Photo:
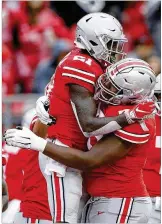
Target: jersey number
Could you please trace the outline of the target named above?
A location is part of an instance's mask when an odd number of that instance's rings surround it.
[[[78,60],[83,62],[89,65],[93,64],[92,63],[92,59],[88,58],[90,59],[87,59],[83,56],[81,56],[77,55],[79,56],[74,56],[73,60]]]

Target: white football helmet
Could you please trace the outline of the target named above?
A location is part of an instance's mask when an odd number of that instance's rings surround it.
[[[156,79],[155,74],[149,64],[144,61],[139,59],[128,58],[120,61],[108,67],[106,73],[100,76],[96,84],[96,88],[94,98],[103,102],[114,105],[127,104],[133,104],[138,102],[144,99],[150,98],[153,94],[154,88],[156,83]]]
[[[117,19],[110,15],[105,13],[101,13],[99,12],[97,13],[92,13],[87,15],[80,19],[78,23],[77,22],[76,37],[75,42],[74,42],[78,48],[82,49],[86,49],[89,53],[92,56],[99,61],[109,62],[111,64],[116,62],[116,59],[115,55],[121,55],[121,58],[125,57],[126,53],[124,51],[124,45],[127,41],[127,40],[123,33],[123,29],[121,25]]]
[[[161,109],[161,74],[159,74],[156,78],[156,84],[154,89],[155,99],[157,102],[157,108],[159,112]]]

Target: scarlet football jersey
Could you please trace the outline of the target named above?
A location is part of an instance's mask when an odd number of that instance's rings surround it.
[[[23,174],[22,165],[21,161],[19,157],[20,156],[20,152],[19,150],[18,154],[8,154],[8,158],[5,169],[6,182],[8,187],[9,199],[10,200],[17,199],[22,200],[23,192],[22,188]]]
[[[45,179],[40,169],[39,164],[38,158],[39,152],[37,151],[28,150],[24,149],[21,149],[19,157],[19,159],[22,165],[22,169],[24,174],[22,186],[23,192],[23,197],[20,206],[21,212],[23,212],[23,216],[32,218],[37,219],[41,219],[52,220],[52,219],[49,208],[47,192],[47,187]],[[31,123],[30,127],[31,131],[37,118],[35,115]]]
[[[23,189],[23,195],[22,200],[20,206],[21,212],[23,212],[23,216],[26,217],[36,218],[43,219],[52,220],[49,208],[46,182],[41,171],[39,166],[38,155],[39,153],[36,151],[26,150],[22,150],[21,153],[21,159],[23,162],[23,167],[24,175],[22,187]]]
[[[145,144],[150,145],[150,140],[154,134],[155,129],[155,123],[154,119],[149,119],[144,122],[132,124],[126,127],[121,130],[116,131],[114,134],[118,137],[124,140],[135,144],[133,146],[125,157],[111,164],[108,164],[100,167],[87,174],[86,179],[86,185],[88,193],[92,196],[115,197],[142,197],[148,195],[143,179],[142,169],[144,166],[146,159],[146,147],[144,147]],[[133,106],[109,106],[104,112],[100,111],[100,116],[105,117],[116,116],[120,113],[125,109],[129,109]],[[90,150],[92,146],[97,143],[98,140],[102,138],[102,136],[96,136],[98,137],[93,137],[88,140],[88,147]]]
[[[156,134],[155,136],[147,148],[147,159],[143,172],[144,176],[144,180],[145,184],[150,196],[153,197],[160,196],[161,194],[161,116],[157,115],[156,116]]]
[[[99,63],[94,59],[87,54],[83,53],[80,49],[74,49],[64,58],[58,66],[52,79],[46,90],[46,93],[50,100],[50,109],[49,113],[57,119],[56,125],[49,127],[48,136],[50,138],[56,138],[63,143],[71,147],[75,147],[79,149],[85,149],[87,140],[83,134],[77,122],[72,106],[70,98],[69,84],[75,84],[84,87],[92,93],[94,92],[95,83],[100,75],[104,72]]]

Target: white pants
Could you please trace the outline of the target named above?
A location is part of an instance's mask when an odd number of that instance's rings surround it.
[[[48,220],[45,220],[35,219],[23,217],[23,213],[20,212],[16,214],[15,219],[13,223],[16,224],[53,224],[53,222]]]
[[[150,217],[152,207],[152,203],[150,198],[148,197],[126,198],[111,198],[99,197],[95,197],[90,199],[84,209],[82,217],[82,223],[106,223],[110,224],[123,223],[148,223],[148,221]]]
[[[8,207],[5,212],[2,213],[2,223],[9,224],[14,223],[15,217],[19,212],[20,208],[20,202],[22,201],[15,199],[11,200],[8,204]]]
[[[40,168],[45,178],[47,183],[48,197],[49,204],[51,215],[55,223],[56,222],[62,222],[77,223],[79,207],[80,205],[80,199],[82,195],[82,179],[81,172],[77,170],[70,168],[66,168],[66,172],[64,177],[58,177],[56,172],[51,172],[51,176],[44,173],[45,167],[47,163],[47,161],[49,161],[45,155],[41,153],[39,153],[39,160]],[[59,140],[58,142],[54,144],[59,144]],[[60,143],[62,146],[64,144]]]
[[[82,192],[82,196],[80,200],[79,208],[78,215],[77,223],[81,223],[82,213],[85,206],[90,197],[85,191],[83,188]]]
[[[161,206],[157,206],[156,203],[156,198],[155,197],[150,199],[152,199],[152,204],[153,206],[152,207],[151,216],[149,220],[149,224],[152,224],[161,223]],[[159,198],[160,200],[162,199],[160,198]]]

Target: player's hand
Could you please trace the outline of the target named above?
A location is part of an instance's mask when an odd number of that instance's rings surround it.
[[[3,136],[7,145],[17,147],[29,149],[31,149],[43,152],[47,143],[47,141],[42,138],[41,138],[36,135],[31,131],[28,128],[24,127],[18,127],[15,129],[9,129],[5,132],[4,136]]]
[[[36,102],[36,112],[39,119],[43,124],[50,126],[56,123],[56,119],[48,113],[49,107],[49,101],[47,97],[48,96],[43,96],[39,98]]]
[[[138,121],[148,118],[151,114],[155,114],[156,112],[156,106],[154,101],[150,100],[148,101],[144,101],[135,106],[133,109],[125,111],[125,116],[126,114],[127,119],[130,124],[136,122],[134,121]]]

